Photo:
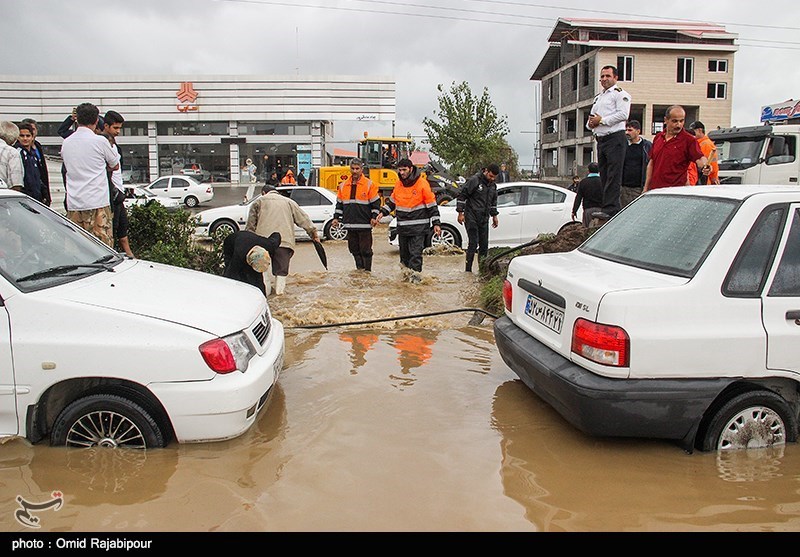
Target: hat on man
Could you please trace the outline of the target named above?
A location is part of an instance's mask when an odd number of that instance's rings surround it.
[[[277,191],[277,188],[272,185],[268,184],[266,184],[262,187],[261,191],[262,195],[273,191]]]
[[[269,268],[271,263],[271,258],[268,251],[264,248],[260,246],[254,246],[247,254],[246,259],[247,263],[257,272],[262,273],[266,272]]]
[[[705,128],[704,124],[700,121],[695,121],[688,127],[692,130],[700,129],[705,130]]]

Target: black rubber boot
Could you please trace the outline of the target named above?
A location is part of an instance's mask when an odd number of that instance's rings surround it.
[[[371,255],[367,256],[363,256],[363,269],[368,272],[371,272],[372,268],[372,261],[373,257],[374,256]]]
[[[472,272],[472,267],[473,263],[474,255],[470,254],[467,254],[466,258],[465,271],[468,272]]]
[[[356,269],[359,270],[364,269],[364,265],[365,265],[363,257],[359,254],[353,254],[354,259],[355,261]]]

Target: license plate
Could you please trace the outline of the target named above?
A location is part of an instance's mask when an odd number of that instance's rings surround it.
[[[525,310],[525,314],[560,335],[564,319],[564,311],[532,295],[528,295]]]

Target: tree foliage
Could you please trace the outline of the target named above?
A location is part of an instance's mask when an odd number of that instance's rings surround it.
[[[488,88],[484,88],[482,95],[478,97],[473,94],[467,82],[457,83],[453,82],[449,90],[445,91],[444,86],[439,84],[438,110],[434,112],[437,120],[426,117],[422,120],[431,148],[431,152],[441,158],[454,174],[471,175],[490,163],[508,162],[508,152],[513,151],[503,137],[509,133],[506,116],[499,116],[489,96]]]
[[[205,272],[218,275],[222,274],[224,267],[222,258],[221,239],[214,238],[210,245],[200,245],[192,239],[195,226],[195,217],[185,210],[169,211],[157,202],[142,206],[132,206],[129,212],[129,241],[137,258]]]

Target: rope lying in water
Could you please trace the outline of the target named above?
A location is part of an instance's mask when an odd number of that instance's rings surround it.
[[[286,329],[315,329],[370,324],[382,322],[422,318],[463,312],[472,312],[475,314],[469,324],[477,324],[475,321],[479,314],[490,317],[494,319],[499,319],[499,317],[479,308],[462,308],[460,309],[450,310],[421,314],[359,321],[312,325],[301,325],[286,327]]]

